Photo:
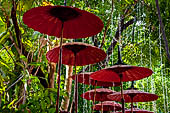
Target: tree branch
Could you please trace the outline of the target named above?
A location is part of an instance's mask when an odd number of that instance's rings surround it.
[[[21,42],[21,35],[18,24],[16,16],[16,9],[17,7],[15,1],[14,0],[12,1],[13,5],[11,12],[11,15],[12,21],[14,25],[16,35],[18,44],[18,46],[21,50],[22,47],[20,46],[22,45]]]
[[[6,92],[11,88],[17,83],[25,76],[23,75],[21,75],[18,79],[5,90]]]
[[[158,13],[159,23],[160,23],[161,31],[163,35],[163,37],[162,37],[164,41],[165,45],[166,54],[169,62],[170,62],[170,55],[169,51],[168,40],[167,40],[165,32],[164,27],[161,16],[160,11],[158,0],[155,0]]]
[[[124,30],[129,26],[134,23],[134,20],[136,19],[132,19],[130,20],[126,23],[122,25],[121,25],[121,29],[120,30],[121,30],[119,34],[119,28],[118,27],[114,38],[113,39],[111,44],[107,50],[108,59],[106,60],[110,59],[110,57],[116,44],[117,44],[117,40],[119,40],[119,37],[121,36],[119,36],[123,31]],[[105,63],[103,63],[107,61],[105,60],[103,61],[102,62],[102,66],[105,66]],[[124,18],[122,21],[121,19],[121,24],[122,22],[123,20],[124,22]]]
[[[108,30],[108,28],[111,22],[113,11],[113,0],[112,1],[112,7],[110,16],[104,31],[104,34],[102,42],[100,48],[102,48],[105,42],[106,34]]]

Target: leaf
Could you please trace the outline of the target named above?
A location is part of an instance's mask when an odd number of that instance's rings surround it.
[[[3,87],[4,86],[3,81],[4,83],[4,80],[1,74],[0,75],[0,87]]]
[[[44,95],[47,96],[48,96],[48,90],[45,90],[45,91]]]
[[[23,5],[22,9],[25,10],[26,10],[30,9],[34,1],[35,0],[25,0],[24,2],[23,0]]]
[[[38,36],[39,35],[41,34],[37,31],[34,31],[33,36],[32,34],[32,39],[36,39]]]
[[[0,43],[6,43],[4,42],[8,39],[6,38],[9,38],[9,33],[5,32],[4,31],[1,35],[0,33]],[[1,28],[0,30],[1,32]]]
[[[11,108],[12,107],[14,103],[17,99],[14,99],[13,101],[8,104],[8,108]]]
[[[6,11],[8,15],[10,15],[12,4],[12,2],[5,0],[7,1],[3,1],[1,5],[5,10]]]
[[[3,22],[2,18],[0,18],[0,36],[1,34],[2,33],[6,31],[6,23]]]
[[[49,113],[54,113],[56,110],[56,108],[51,108],[47,111],[49,111]]]
[[[57,89],[55,88],[48,88],[49,91],[56,92],[57,94]]]
[[[50,105],[50,101],[51,102],[49,97],[46,97],[47,107],[51,106]]]
[[[32,62],[27,65],[36,66],[40,66],[44,64],[40,62]]]
[[[16,62],[16,64],[22,67],[23,69],[24,67],[24,65],[22,63],[18,62]]]
[[[50,99],[53,101],[51,102],[55,102],[56,101],[53,93],[50,93]]]
[[[44,1],[42,5],[43,6],[49,6],[50,5],[52,6],[55,5],[50,2],[48,2]]]
[[[13,76],[14,77],[16,77],[15,73],[12,72],[8,70],[6,71],[5,72]]]
[[[11,68],[5,63],[1,61],[0,60],[0,65],[4,66],[9,69]]]
[[[38,82],[39,84],[40,81],[37,76],[30,76],[31,80],[34,80],[34,82]]]
[[[40,103],[41,103],[41,107],[43,111],[44,110],[46,109],[46,104],[44,100],[42,99]]]
[[[20,55],[20,59],[22,59],[22,60],[27,62],[28,61],[26,57],[24,55]]]

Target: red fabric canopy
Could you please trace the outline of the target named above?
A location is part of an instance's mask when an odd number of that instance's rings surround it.
[[[127,102],[133,102],[131,101],[136,102],[144,102],[153,101],[158,99],[158,96],[156,94],[152,94],[150,93],[137,90],[133,89],[129,89],[131,90],[124,90],[123,94],[124,92],[124,96],[125,102],[129,103]],[[121,97],[122,99],[121,94],[121,92],[118,92],[108,95],[108,97],[110,100],[117,101],[121,102]],[[132,96],[133,100],[131,98]]]
[[[150,111],[140,109],[138,108],[133,108],[133,113],[155,113]],[[127,109],[129,110],[125,110],[125,113],[131,113],[131,109]],[[115,112],[118,113],[123,113],[121,112]]]
[[[103,101],[101,105],[101,102],[97,104],[94,106],[94,110],[101,110],[103,105],[103,111],[117,111],[121,110],[121,105],[115,102],[109,101],[104,101],[104,103]]]
[[[84,72],[86,73],[81,73],[77,75],[78,77],[78,82],[81,83],[89,85],[98,86],[111,87],[120,86],[120,82],[110,82],[96,81],[90,78],[90,74],[94,73],[92,72]],[[74,75],[72,77],[75,81],[75,75]]]
[[[35,30],[40,32],[41,33],[47,34],[51,36],[61,37],[62,27],[62,23],[63,25],[63,38],[69,38],[73,39],[80,38],[84,38],[95,35],[101,31],[104,25],[100,18],[89,12],[72,7],[68,6],[42,6],[34,8],[33,8],[24,13],[23,18],[24,23],[29,27],[34,29]]]
[[[90,77],[95,80],[101,81],[112,82],[120,82],[120,76],[122,73],[122,82],[132,81],[137,80],[139,80],[146,77],[150,76],[153,72],[153,71],[147,68],[135,66],[125,65],[114,65],[114,66],[100,70],[93,73],[92,73]]]
[[[63,47],[62,54],[62,64],[69,65],[83,66],[84,65],[93,64],[101,61],[105,59],[106,55],[106,53],[102,50],[96,47],[85,43],[78,42],[74,42],[72,43],[67,43],[63,44],[62,49]],[[60,49],[58,45],[57,47],[56,47],[51,50],[47,52],[46,57],[48,61],[57,63],[59,59],[58,57],[59,55],[59,49]],[[75,63],[75,59],[76,57],[76,61]]]
[[[90,90],[82,94],[81,97],[88,100],[94,100],[94,96],[95,96],[95,100],[98,101],[109,101],[111,100],[107,98],[107,94],[108,95],[116,92],[106,88],[99,88],[97,89],[96,90],[96,96],[95,94],[95,90],[93,89],[94,90]]]

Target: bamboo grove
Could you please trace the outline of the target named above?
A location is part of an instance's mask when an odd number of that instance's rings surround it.
[[[80,66],[77,67],[77,73],[84,72],[93,72],[103,68],[111,66],[117,62],[118,51],[117,53],[118,44],[121,48],[122,60],[126,63],[132,65],[147,67],[154,71],[153,75],[147,78],[135,82],[135,87],[143,91],[157,94],[159,97],[158,101],[144,103],[140,102],[134,105],[139,107],[137,108],[145,109],[159,113],[166,113],[170,112],[170,82],[169,84],[170,76],[170,58],[168,45],[170,41],[170,1],[159,0],[66,0],[0,0],[0,112],[3,113],[13,112],[36,113],[42,112],[43,113],[54,113],[56,109],[55,107],[57,95],[57,64],[48,62],[46,58],[46,52],[59,45],[60,38],[46,35],[27,27],[23,22],[23,14],[28,10],[34,7],[52,5],[62,5],[73,6],[93,13],[99,17],[104,23],[104,28],[99,34],[85,39],[71,39],[73,40],[64,39],[62,43],[73,42],[84,42],[100,48],[106,52],[107,56],[105,60],[94,65]],[[73,104],[72,102],[74,93],[74,82],[71,78],[74,72],[74,67],[70,66],[62,65],[60,91],[60,109],[68,111],[71,111]],[[78,87],[79,91],[78,108],[79,113],[91,113],[93,102],[82,99],[79,95],[93,88],[93,86],[79,84]],[[122,84],[125,89],[130,87],[131,82],[126,82]],[[111,90],[120,91],[120,87],[115,87]],[[124,106],[129,107],[129,103]],[[157,1],[160,4],[156,4]],[[159,5],[160,9],[157,6]]]

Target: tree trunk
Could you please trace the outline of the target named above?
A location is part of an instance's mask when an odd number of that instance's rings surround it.
[[[54,88],[54,83],[55,83],[54,81],[55,81],[56,63],[49,62],[48,71],[49,72],[49,75],[48,75],[48,83],[50,84],[48,86],[49,88]],[[52,49],[52,45],[50,45],[49,43],[47,43],[47,51],[51,50]],[[58,44],[56,40],[55,46],[54,47],[58,46]],[[49,40],[47,35],[47,40]],[[56,39],[57,40],[57,39]]]
[[[55,77],[56,67],[56,63],[51,63],[53,62],[49,63],[50,71],[48,78],[49,86],[49,88],[54,88],[54,83]]]
[[[66,86],[65,84],[65,89],[67,93],[67,96],[64,96],[64,99],[62,101],[62,105],[61,106],[64,111],[67,111],[68,109],[70,97],[72,86],[72,78],[71,78],[73,71],[73,66],[66,66],[66,84],[65,82]]]
[[[167,40],[164,28],[164,24],[163,24],[160,11],[159,4],[158,0],[155,0],[156,4],[157,11],[158,13],[158,17],[160,25],[161,30],[163,37],[163,38],[165,45],[165,49],[168,60],[170,63],[170,55],[169,51],[168,40]]]

